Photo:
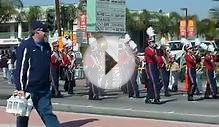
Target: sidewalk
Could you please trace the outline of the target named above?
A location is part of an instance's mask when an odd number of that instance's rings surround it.
[[[131,118],[125,117],[105,116],[101,115],[81,114],[76,113],[60,112],[55,112],[55,113],[58,117],[61,123],[62,127],[216,127],[219,125],[201,124],[194,123],[178,122],[171,121],[155,120],[151,119]],[[5,116],[0,119],[0,127],[15,127],[15,116],[13,116],[4,112],[4,108],[0,106],[0,116]],[[44,125],[36,112],[37,111],[33,111],[31,115],[29,123],[30,127],[41,127]]]

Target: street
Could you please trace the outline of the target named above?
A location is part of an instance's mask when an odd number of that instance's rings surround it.
[[[160,127],[160,123],[162,126],[166,123],[169,127],[173,126],[182,127],[189,125],[185,122],[201,123],[206,124],[219,124],[219,100],[203,100],[192,102],[188,102],[186,94],[182,92],[172,93],[172,97],[167,97],[161,96],[161,101],[164,103],[159,105],[147,104],[144,103],[145,90],[141,87],[141,94],[142,98],[130,99],[124,94],[119,90],[106,90],[102,100],[92,101],[87,99],[87,86],[86,88],[84,80],[80,80],[76,82],[77,86],[75,90],[75,94],[71,96],[67,95],[67,93],[63,92],[65,98],[54,98],[52,99],[54,111],[62,111],[60,112],[56,112],[63,126],[72,121],[73,125],[85,127],[89,126],[98,127],[111,127],[120,126],[131,127],[137,124],[146,126],[150,124],[150,127]],[[1,78],[0,83],[0,99],[1,97],[0,106],[6,106],[6,100],[10,95],[14,89],[14,87]],[[15,118],[11,115],[5,113],[3,107],[1,107],[1,116],[7,116],[0,120],[0,124],[15,124]],[[34,112],[31,118],[30,125],[41,125],[38,115],[36,116]],[[194,124],[194,126],[201,127],[210,127],[210,125]],[[153,119],[166,120],[157,122],[147,119]],[[180,121],[186,123],[171,122],[165,122],[168,121]],[[127,117],[128,120],[118,117],[113,117],[116,116]],[[61,84],[60,88],[63,89],[63,83],[61,80]],[[120,122],[109,122],[114,120]],[[81,123],[77,121],[82,119]],[[132,126],[133,122],[134,120],[135,124]],[[80,113],[85,113],[86,115],[82,114]],[[183,87],[181,83],[181,88]],[[173,123],[177,125],[174,126]],[[100,115],[102,116],[95,116]]]

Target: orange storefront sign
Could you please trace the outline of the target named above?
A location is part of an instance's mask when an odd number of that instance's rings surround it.
[[[188,37],[192,37],[191,38],[195,37],[196,33],[196,24],[195,20],[191,19],[189,19],[188,22],[187,29],[187,33]],[[186,36],[186,20],[181,20],[180,23],[180,36]]]
[[[180,23],[180,36],[186,36],[186,20],[181,20]]]
[[[190,19],[189,21],[188,19],[188,37],[195,37],[196,33],[196,24],[195,20]]]

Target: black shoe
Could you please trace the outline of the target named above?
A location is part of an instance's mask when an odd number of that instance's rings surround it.
[[[89,97],[88,100],[93,100],[93,98],[91,97]]]
[[[189,96],[191,97],[188,97],[188,101],[194,101],[193,97]]]
[[[153,102],[148,98],[146,98],[145,101],[146,104],[151,104]]]
[[[53,98],[61,98],[65,97],[61,94],[57,94],[59,95],[54,95]]]
[[[69,91],[68,94],[72,94],[70,95],[74,94],[73,91]]]
[[[212,99],[216,99],[219,98],[215,95],[213,95]]]
[[[160,99],[154,99],[154,103],[152,104],[160,104]]]
[[[168,93],[170,92],[165,92],[165,97],[169,97],[172,96]]]
[[[204,98],[205,99],[211,99],[209,96],[205,95]]]
[[[98,97],[100,96],[95,96],[94,95],[93,100],[102,100]]]

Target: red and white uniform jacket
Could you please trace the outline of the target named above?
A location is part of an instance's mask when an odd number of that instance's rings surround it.
[[[149,47],[148,46],[145,50],[145,62],[149,63],[150,64],[157,64],[157,63],[156,56],[155,58],[156,53],[155,49],[153,49]]]
[[[215,67],[215,65],[214,56],[210,55],[206,55],[204,59],[204,66],[205,66],[207,71],[214,71]]]
[[[53,67],[57,69],[60,67],[61,61],[61,57],[59,52],[57,51],[53,51],[52,55],[51,56],[51,63],[52,67]]]
[[[187,53],[185,56],[185,59],[187,66],[188,69],[192,69],[190,68],[196,69],[196,61],[195,56]]]

